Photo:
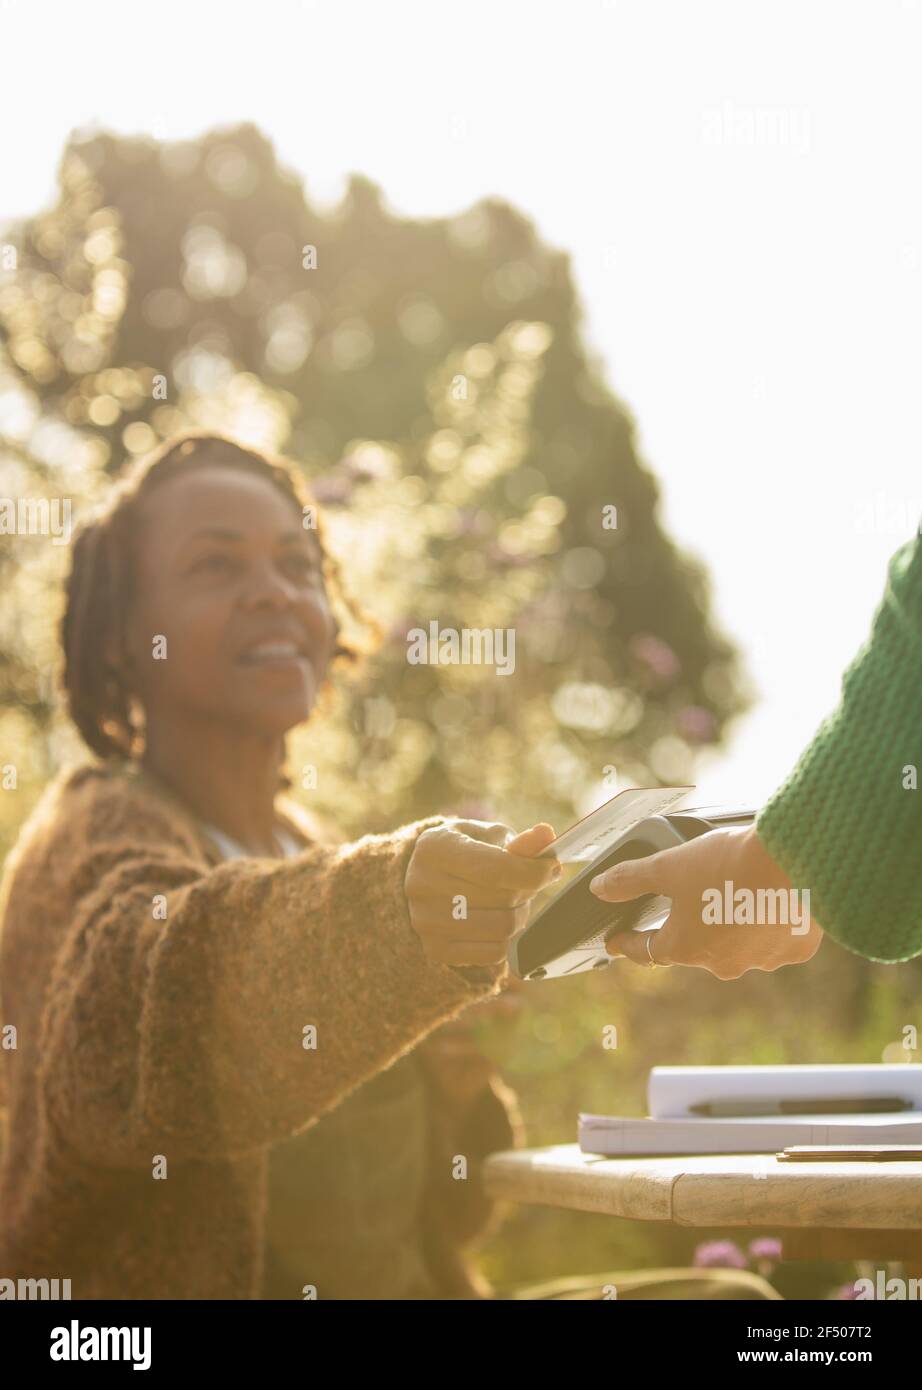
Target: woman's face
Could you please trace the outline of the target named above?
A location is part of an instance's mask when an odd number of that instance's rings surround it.
[[[315,532],[303,528],[301,514],[272,483],[256,474],[215,462],[168,480],[146,501],[136,557],[138,589],[127,629],[132,683],[148,715],[169,722],[206,718],[244,733],[281,734],[308,717],[326,672],[337,631],[323,582],[321,551]]]

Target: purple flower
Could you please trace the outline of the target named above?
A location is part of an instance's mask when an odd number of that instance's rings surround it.
[[[699,742],[712,742],[716,732],[716,722],[711,712],[703,707],[693,705],[684,707],[679,711],[677,722],[680,733],[687,739]]]
[[[834,1300],[854,1300],[858,1298],[858,1292],[855,1282],[843,1284],[833,1295]]]
[[[672,648],[661,639],[650,634],[639,634],[631,639],[630,646],[632,652],[639,661],[645,665],[652,674],[662,680],[670,680],[680,671],[680,662]]]
[[[316,478],[312,480],[311,488],[314,499],[322,505],[342,505],[349,500],[353,490],[353,484],[351,480],[342,476],[338,476],[331,472]]]
[[[765,1260],[780,1261],[782,1257],[782,1243],[778,1238],[764,1237],[752,1241],[748,1247],[748,1252],[751,1259],[758,1260]]]
[[[466,537],[475,534],[484,535],[488,528],[488,519],[481,509],[474,507],[460,508],[457,515],[457,535]]]
[[[723,1240],[703,1243],[696,1247],[693,1258],[693,1266],[702,1268],[715,1267],[747,1269],[747,1260],[741,1249],[733,1241]]]

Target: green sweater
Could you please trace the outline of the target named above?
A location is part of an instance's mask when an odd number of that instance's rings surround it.
[[[900,962],[922,953],[922,790],[914,789],[922,763],[922,541],[918,535],[891,558],[885,594],[874,618],[871,634],[844,675],[840,704],[822,725],[788,777],[760,812],[755,825],[762,843],[799,889],[810,889],[810,912],[827,934],[852,951],[879,962]]]

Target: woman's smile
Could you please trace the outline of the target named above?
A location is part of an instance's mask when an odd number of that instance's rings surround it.
[[[312,671],[312,662],[304,644],[291,640],[276,640],[268,639],[254,643],[243,651],[236,659],[236,664],[260,671],[298,673]]]

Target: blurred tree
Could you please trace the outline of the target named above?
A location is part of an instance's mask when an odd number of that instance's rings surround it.
[[[101,493],[124,463],[185,424],[209,425],[285,451],[303,466],[344,544],[353,591],[381,616],[391,635],[362,685],[296,741],[295,762],[320,764],[315,802],[356,827],[474,799],[522,817],[571,814],[620,780],[688,780],[696,746],[713,742],[747,701],[733,649],[713,626],[704,571],[670,542],[656,519],[657,486],[636,455],[632,422],[581,345],[578,305],[566,256],[543,245],[525,217],[500,200],[486,200],[456,218],[415,221],[394,216],[368,179],[353,177],[341,206],[322,216],[256,127],[244,125],[175,145],[101,134],[73,138],[62,155],[56,204],[6,233],[17,263],[0,277],[0,425],[6,494],[68,492],[79,509]],[[25,712],[44,740],[38,775],[60,756],[52,705],[53,621],[21,623],[63,568],[61,555],[20,536],[5,539],[4,577],[10,599],[0,626],[1,696],[19,738]],[[447,626],[515,627],[516,674],[504,679],[486,667],[409,667],[405,632],[434,618]]]

